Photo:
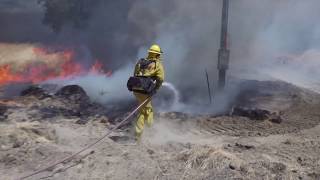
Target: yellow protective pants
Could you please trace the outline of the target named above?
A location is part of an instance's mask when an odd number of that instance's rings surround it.
[[[143,132],[145,121],[149,127],[152,125],[153,121],[153,110],[151,102],[151,100],[148,101],[144,106],[140,108],[139,113],[137,117],[137,120],[135,124],[135,132],[137,140],[140,140],[140,138]],[[134,94],[137,99],[139,104],[143,103],[149,96],[147,95],[134,92]]]

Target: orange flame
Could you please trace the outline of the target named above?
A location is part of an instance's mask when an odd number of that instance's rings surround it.
[[[89,73],[90,72],[92,74],[103,74],[107,76],[108,77],[110,77],[112,75],[112,71],[111,70],[106,72],[105,71],[103,68],[103,64],[98,60],[97,59],[90,69]]]
[[[0,84],[6,84],[6,82],[18,82],[22,80],[23,78],[22,76],[18,75],[13,75],[10,71],[10,67],[9,65],[5,65],[0,68]]]
[[[53,59],[45,61],[40,61],[36,63],[30,63],[25,65],[18,70],[14,70],[12,66],[8,64],[0,66],[0,85],[3,85],[11,83],[24,82],[39,83],[48,80],[58,78],[64,79],[88,74],[102,74],[106,76],[111,76],[111,71],[106,72],[103,68],[103,64],[97,60],[90,68],[86,68],[81,65],[74,60],[75,55],[74,51],[70,50],[66,50],[61,52],[50,52],[49,50],[42,48],[34,48],[33,52],[39,59],[51,56],[54,56],[55,61],[49,61]]]

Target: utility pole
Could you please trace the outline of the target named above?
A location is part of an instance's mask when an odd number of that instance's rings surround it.
[[[222,91],[224,89],[226,80],[226,72],[228,68],[229,61],[229,57],[230,51],[229,51],[227,46],[228,30],[228,16],[229,0],[223,0],[222,16],[221,27],[221,31],[220,48],[218,52],[218,66],[219,74],[218,85],[219,91]]]
[[[207,69],[205,69],[205,73],[207,82],[208,93],[209,97],[209,102],[211,106],[212,103],[211,89],[210,86],[209,78],[208,74]]]

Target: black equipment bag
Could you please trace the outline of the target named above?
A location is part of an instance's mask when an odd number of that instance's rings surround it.
[[[156,87],[156,81],[152,79],[154,78],[149,77],[139,76],[132,76],[134,77],[130,77],[127,83],[127,87],[129,91],[140,92],[138,93],[147,94],[151,94],[155,91]]]

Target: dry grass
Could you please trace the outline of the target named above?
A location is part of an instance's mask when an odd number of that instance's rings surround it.
[[[242,160],[237,157],[233,154],[229,153],[222,149],[217,149],[210,147],[199,147],[197,148],[181,152],[178,156],[178,160],[181,160],[185,162],[187,170],[188,169],[199,169],[203,170],[216,169],[221,169],[226,167],[230,165],[230,163],[234,164],[239,167],[242,162]]]

